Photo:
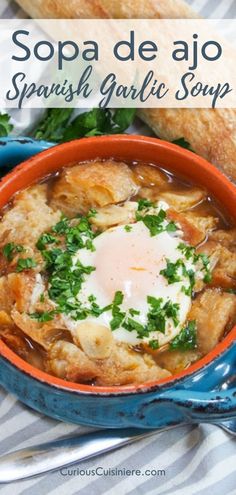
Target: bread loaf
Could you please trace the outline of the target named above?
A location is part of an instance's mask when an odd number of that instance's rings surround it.
[[[70,19],[77,18],[85,19],[102,18],[124,18],[128,19],[137,18],[192,18],[197,17],[196,13],[182,0],[66,0],[17,0],[17,3],[33,18],[66,18]]]

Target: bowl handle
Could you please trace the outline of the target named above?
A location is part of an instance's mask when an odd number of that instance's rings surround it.
[[[236,386],[233,387],[225,390],[217,390],[209,392],[196,391],[183,389],[175,389],[169,390],[157,395],[156,400],[163,402],[171,403],[179,408],[183,410],[185,417],[189,417],[190,420],[203,421],[209,421],[209,417],[212,422],[227,419],[236,418]]]
[[[43,141],[36,140],[26,137],[19,137],[21,138],[13,137],[8,138],[0,138],[0,175],[3,175],[9,171],[13,167],[21,162],[42,151],[54,145],[54,143]]]

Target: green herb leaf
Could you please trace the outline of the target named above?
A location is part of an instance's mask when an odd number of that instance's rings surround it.
[[[45,249],[45,247],[47,244],[51,244],[56,243],[56,244],[59,242],[57,238],[51,234],[49,233],[45,233],[41,235],[36,244],[37,249],[41,251]]]
[[[178,260],[174,263],[167,259],[167,261],[166,259],[167,264],[166,268],[160,271],[160,274],[164,276],[167,280],[169,285],[181,281],[181,277],[179,273],[179,269],[183,266],[182,260]]]
[[[195,349],[197,346],[196,320],[191,320],[193,321],[189,321],[185,328],[183,328],[180,332],[172,341],[169,345],[169,349],[173,351],[176,350],[185,351]]]
[[[171,221],[171,223],[170,221],[166,227],[166,231],[170,233],[171,232],[176,232],[177,230],[177,224],[176,226],[175,222]]]
[[[183,137],[172,141],[172,143],[177,145],[185,149],[189,150],[193,152],[193,151],[189,142],[185,140],[185,138]]]
[[[54,142],[58,142],[62,140],[64,135],[65,129],[70,119],[74,109],[68,108],[52,108],[47,110],[44,116],[33,133],[33,137],[37,139],[42,139]]]
[[[140,200],[139,198],[138,205],[138,211],[141,211],[146,209],[147,208],[153,207],[155,206],[154,203],[149,200],[145,198],[141,198]]]
[[[51,321],[54,319],[55,314],[57,314],[56,311],[53,310],[49,312],[48,311],[40,313],[37,313],[37,312],[29,314],[29,316],[33,319],[37,320],[39,322],[43,323]]]
[[[9,133],[13,130],[13,126],[14,125],[10,124],[10,115],[6,114],[4,114],[0,113],[0,137],[5,137],[9,135]]]
[[[132,108],[131,109],[127,108],[120,108],[114,111],[113,121],[116,125],[115,132],[124,132],[133,122],[135,117],[136,111],[136,109]]]
[[[231,289],[227,289],[226,292],[232,294],[236,295],[236,289],[230,288]]]
[[[35,268],[37,265],[35,261],[31,258],[19,258],[17,262],[16,271],[19,272],[33,268]]]
[[[60,141],[66,141],[78,138],[85,137],[107,134],[122,133],[131,125],[134,119],[136,111],[135,109],[118,109],[112,112],[111,110],[107,109],[95,108],[87,112],[82,113],[74,119],[66,129]]]
[[[153,350],[157,350],[159,348],[159,344],[158,340],[150,340],[148,343],[149,347]]]
[[[21,252],[22,252],[26,249],[21,245],[18,245],[13,242],[9,242],[11,243],[7,243],[3,248],[3,254],[7,259],[9,262],[13,260],[14,254]]]
[[[140,218],[149,230],[152,237],[157,235],[165,230],[163,224],[163,222],[166,217],[166,213],[164,210],[160,210],[158,214],[156,215],[152,215],[148,214],[141,218]]]
[[[123,327],[129,332],[136,331],[139,338],[143,338],[144,336],[148,335],[148,332],[145,326],[141,324],[133,319],[129,317],[128,317],[126,321],[123,323]]]

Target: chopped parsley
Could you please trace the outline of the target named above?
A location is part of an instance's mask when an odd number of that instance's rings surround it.
[[[153,350],[157,350],[159,347],[159,342],[156,338],[155,340],[150,340],[148,344],[151,349]]]
[[[197,346],[197,335],[196,331],[197,329],[195,320],[192,320],[187,323],[186,327],[183,328],[180,332],[172,341],[169,345],[169,349],[173,351],[176,350],[185,351],[195,349]]]
[[[47,311],[40,313],[41,312],[37,312],[29,314],[29,315],[31,318],[36,320],[41,323],[45,323],[53,320],[56,313],[53,309],[52,311]]]
[[[130,307],[129,312],[132,317],[136,315],[140,315],[140,311],[136,310],[132,308],[131,309]]]
[[[124,228],[126,232],[131,232],[132,230],[132,226],[128,225],[124,225],[126,226]]]
[[[197,254],[195,248],[191,246],[189,246],[183,243],[180,243],[178,247],[178,248],[184,255],[187,260],[191,260],[195,264],[200,264],[202,265],[200,269],[204,272],[204,275],[203,280],[205,284],[210,283],[212,279],[212,275],[210,267],[210,259],[207,255],[203,253]],[[193,280],[194,276],[194,275],[193,271],[192,273],[188,272],[190,279],[192,287],[193,288],[195,281]]]
[[[37,265],[34,259],[32,258],[19,258],[17,262],[16,269],[17,272],[20,272],[24,270],[28,270],[32,268],[35,268]]]
[[[181,259],[178,260],[174,263],[167,259],[166,261],[167,265],[165,269],[161,270],[160,273],[162,275],[167,279],[169,285],[181,281],[181,277],[179,273],[179,269],[183,267],[183,263]]]
[[[164,334],[166,329],[166,322],[167,318],[172,319],[175,327],[179,325],[179,315],[180,305],[176,303],[173,303],[169,300],[165,303],[162,298],[156,298],[152,296],[148,296],[147,301],[150,306],[150,309],[147,316],[148,318],[148,322],[147,327],[149,332],[158,331]]]
[[[122,304],[124,296],[122,292],[118,290],[115,294],[112,304],[106,308],[107,310],[111,309],[112,311],[112,319],[110,323],[111,330],[115,330],[121,326],[124,320],[125,316],[125,312],[121,311],[120,306]]]
[[[132,318],[129,317],[124,321],[123,326],[126,330],[130,332],[135,331],[137,332],[137,336],[142,339],[144,336],[148,336],[148,332],[149,334],[147,327],[138,322]]]
[[[152,237],[157,235],[165,231],[169,232],[169,233],[177,231],[177,225],[172,221],[165,223],[166,217],[167,216],[165,210],[161,209],[156,213],[148,213],[148,209],[151,207],[155,207],[155,204],[150,201],[146,199],[141,199],[138,203],[138,208],[136,214],[136,221],[142,221],[149,230]]]
[[[10,262],[12,261],[15,254],[18,253],[25,251],[25,249],[22,245],[18,245],[13,242],[9,242],[11,243],[8,243],[4,246],[2,251],[5,258]]]
[[[167,224],[166,229],[166,231],[170,233],[171,232],[176,232],[177,228],[177,226],[175,222],[171,221]]]
[[[49,233],[45,233],[41,235],[36,244],[37,249],[41,251],[44,250],[46,245],[51,244],[58,244],[59,242],[59,241],[56,237]]]
[[[163,221],[164,221],[166,217],[166,213],[165,211],[161,209],[158,213],[159,214],[147,214],[144,216],[139,215],[137,212],[136,217],[138,221],[141,220],[149,230],[152,237],[164,231]]]
[[[148,208],[155,207],[155,204],[149,200],[145,198],[141,198],[138,202],[138,211],[140,211],[144,210]]]
[[[62,215],[61,220],[52,228],[52,232],[62,235],[66,233],[68,228],[69,228],[69,219],[64,215]]]
[[[227,289],[226,292],[232,294],[236,295],[236,289],[230,288],[231,289]]]
[[[195,248],[184,243],[180,243],[178,246],[178,248],[184,255],[187,260],[190,260],[193,256],[194,258],[195,252]]]

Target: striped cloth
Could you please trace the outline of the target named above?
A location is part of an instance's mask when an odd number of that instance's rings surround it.
[[[183,427],[167,432],[161,433],[156,436],[86,462],[73,466],[73,469],[87,470],[87,474],[73,475],[71,468],[67,470],[67,476],[63,475],[59,471],[28,480],[2,486],[1,490],[3,495],[43,495],[62,495],[66,494],[95,495],[137,495],[236,495],[236,456],[235,441],[221,430],[216,427],[208,425],[200,425],[192,427]],[[86,432],[88,428],[63,423],[47,418],[23,405],[12,396],[0,389],[0,423],[1,427],[0,442],[0,453],[2,454],[17,448],[21,448],[41,442],[53,440],[70,435],[75,435]],[[199,11],[202,16],[216,18],[236,18],[236,0],[187,0],[192,7]],[[144,473],[142,477],[134,476],[94,476],[88,471],[101,466],[102,468],[139,469]],[[14,3],[7,0],[0,0],[0,14],[1,18],[24,17],[24,15]],[[28,113],[24,117],[24,129],[19,115],[14,115],[18,124],[18,133],[23,131],[32,122],[32,114]],[[165,470],[165,476],[149,476],[144,472],[148,469]],[[143,128],[138,123],[133,132],[143,132]]]

